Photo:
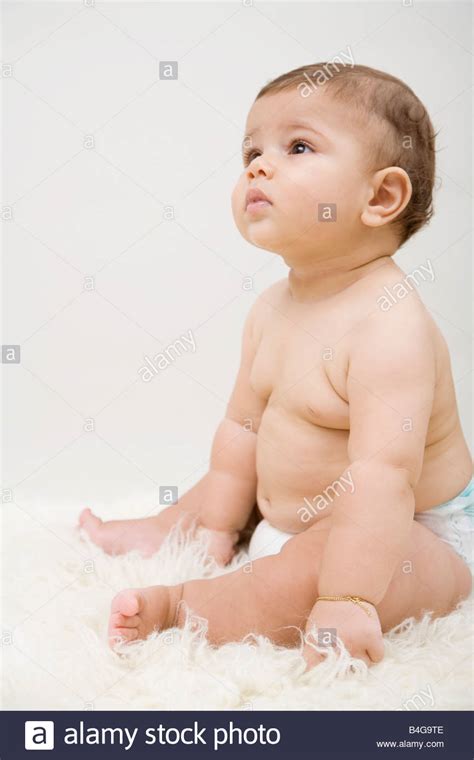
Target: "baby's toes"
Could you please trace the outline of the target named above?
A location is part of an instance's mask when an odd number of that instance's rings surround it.
[[[141,623],[141,617],[137,614],[139,607],[139,601],[136,590],[130,589],[121,592],[115,596],[112,602],[108,631],[109,644],[113,649],[117,643],[123,642],[127,643],[139,638],[139,627]]]
[[[125,589],[117,594],[112,600],[111,609],[111,613],[119,613],[128,618],[138,615],[140,608],[140,599],[139,592],[134,589]]]
[[[128,643],[135,640],[139,637],[139,633],[137,628],[116,627],[110,626],[108,635],[109,645],[113,650],[117,644],[124,643]]]
[[[93,540],[97,540],[99,537],[100,530],[103,524],[101,519],[95,516],[89,508],[85,508],[81,513],[79,517],[79,524],[90,536]]]
[[[110,628],[138,628],[141,620],[139,615],[126,616],[119,612],[111,613],[110,622]]]

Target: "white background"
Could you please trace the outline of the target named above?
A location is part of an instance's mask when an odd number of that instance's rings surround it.
[[[13,221],[3,222],[3,344],[21,344],[21,364],[3,367],[3,488],[11,488],[17,509],[27,513],[36,504],[63,504],[73,511],[87,505],[110,517],[149,513],[158,503],[158,485],[178,485],[181,494],[205,471],[213,434],[223,414],[239,363],[241,329],[246,314],[259,291],[286,274],[286,267],[274,256],[242,241],[231,218],[230,193],[241,168],[240,149],[247,112],[260,86],[293,67],[329,59],[349,46],[356,62],[383,69],[405,80],[425,103],[439,132],[435,216],[430,226],[413,238],[395,257],[407,273],[430,258],[437,279],[420,287],[422,297],[448,341],[465,436],[470,436],[471,355],[470,350],[471,211],[470,140],[471,71],[470,4],[416,2],[410,8],[400,2],[259,2],[250,7],[238,2],[201,3],[101,2],[90,8],[78,2],[4,3],[3,61],[13,65],[13,76],[3,78],[3,206],[12,207]],[[146,385],[137,374],[145,354],[151,356],[190,329],[194,333],[197,350],[182,357]],[[158,61],[179,60],[178,81],[158,81]],[[175,207],[175,221],[163,220],[163,205]],[[243,291],[244,277],[254,277],[254,292]],[[94,135],[95,149],[83,148],[85,135]],[[84,290],[85,277],[95,277],[95,290]],[[94,418],[95,432],[84,430],[86,418]]]

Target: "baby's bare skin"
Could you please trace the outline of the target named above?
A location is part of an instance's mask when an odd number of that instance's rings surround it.
[[[347,364],[365,319],[384,320],[386,315],[372,307],[385,284],[402,280],[404,275],[393,262],[383,262],[345,292],[343,319],[336,320],[339,298],[305,308],[292,301],[287,281],[281,281],[264,293],[253,313],[258,341],[249,371],[249,385],[237,385],[229,405],[229,414],[239,418],[237,410],[242,405],[245,421],[252,420],[253,430],[238,429],[239,422],[228,420],[231,443],[223,444],[232,459],[239,454],[236,435],[255,440],[256,499],[263,516],[279,529],[297,534],[308,533],[308,540],[292,549],[293,539],[279,556],[256,561],[251,575],[241,570],[211,582],[194,581],[170,588],[154,587],[122,591],[113,601],[109,630],[112,645],[118,636],[128,642],[147,636],[154,628],[185,624],[185,611],[177,605],[184,600],[192,610],[210,619],[209,639],[216,644],[238,639],[250,630],[267,634],[278,644],[297,645],[297,629],[307,621],[317,594],[316,581],[332,521],[331,516],[338,497],[308,525],[297,515],[305,497],[321,493],[348,467],[349,416],[345,381]],[[460,426],[445,341],[415,292],[397,305],[400,330],[405,320],[413,331],[417,323],[423,325],[431,339],[422,349],[435,355],[438,372],[420,478],[415,489],[415,511],[425,510],[458,494],[470,479],[471,461]],[[445,614],[471,591],[470,573],[461,559],[425,527],[413,522],[403,562],[412,562],[418,569],[418,586],[413,590],[399,562],[388,589],[376,607],[381,631],[386,631],[405,618],[430,608],[435,614]],[[126,521],[117,521],[110,531],[112,543],[115,535],[123,537],[137,549],[146,540],[151,554],[178,518],[191,527],[193,516],[209,528],[215,556],[221,563],[230,560],[239,533],[223,529],[229,514],[218,501],[217,533],[214,510],[205,510],[212,493],[203,478],[188,495],[188,511],[178,504],[145,521],[127,521],[138,533],[129,532]],[[349,622],[358,614],[360,624],[375,625],[349,602],[338,604]],[[379,640],[370,651],[358,655],[369,664],[381,660],[384,650]],[[325,338],[321,345],[333,347],[333,360],[321,359],[320,344],[310,334]],[[400,438],[416,434],[416,417],[413,431],[399,431]],[[232,597],[236,615],[230,614],[228,603]],[[277,613],[286,598],[286,613]],[[282,339],[292,350],[282,352]],[[337,622],[338,631],[344,626],[344,619]],[[308,660],[317,661],[311,651]],[[249,514],[244,508],[236,514]]]
[[[420,476],[414,490],[416,512],[426,510],[457,495],[470,480],[472,468],[471,458],[460,426],[446,342],[414,290],[387,315],[378,308],[377,300],[384,290],[403,280],[406,274],[390,259],[377,264],[370,273],[342,293],[318,304],[302,304],[293,302],[286,280],[278,283],[265,294],[256,317],[260,336],[250,376],[253,389],[265,405],[257,432],[258,485],[257,500],[262,514],[274,526],[286,532],[298,533],[306,527],[297,513],[305,497],[311,499],[325,490],[349,466],[348,445],[350,421],[347,385],[348,365],[366,336],[365,326],[368,321],[379,322],[387,332],[388,340],[412,341],[415,332],[424,335],[424,342],[416,347],[418,352],[434,355],[436,377]],[[418,418],[412,419],[413,431],[401,428],[409,412],[393,407],[394,431],[402,444],[411,435],[424,435],[417,430]],[[392,431],[384,430],[372,447],[373,455],[390,440]],[[330,504],[314,518],[319,522],[330,516],[334,504]],[[394,350],[392,361],[393,374],[397,374],[399,358]],[[378,393],[376,384],[366,387],[367,395]],[[420,386],[430,380],[420,375],[416,380]],[[380,411],[391,401],[380,398]]]
[[[230,410],[242,403],[244,424],[251,429],[241,431],[256,439],[256,500],[261,513],[272,525],[286,532],[299,533],[308,527],[298,514],[306,498],[311,499],[337,480],[348,465],[349,412],[346,385],[346,368],[365,319],[385,320],[386,316],[378,307],[377,301],[383,289],[403,280],[406,275],[393,261],[384,259],[365,277],[338,296],[318,304],[301,304],[293,302],[287,280],[276,283],[264,293],[253,310],[252,325],[260,334],[249,374],[249,389],[237,388],[229,405]],[[437,376],[420,477],[414,491],[416,512],[426,510],[451,498],[461,491],[471,477],[472,463],[459,421],[446,341],[414,290],[396,305],[398,329],[408,326],[407,338],[417,321],[424,326],[432,339],[421,350],[435,353]],[[179,504],[163,511],[159,516],[140,519],[111,521],[105,524],[85,509],[81,522],[106,552],[120,554],[132,548],[141,550],[145,557],[154,553],[180,516],[185,530],[193,524],[186,514],[198,514],[205,489],[204,478],[180,500]],[[313,522],[320,523],[331,516],[333,502],[323,510],[316,510]],[[400,414],[400,440],[412,431],[402,431],[404,415]],[[237,537],[234,531],[229,533],[230,546],[234,545]],[[393,368],[396,373],[397,358],[394,354]]]
[[[398,245],[390,223],[410,200],[410,185],[402,170],[392,166],[367,181],[357,136],[340,127],[347,115],[324,97],[316,104],[324,136],[317,154],[287,154],[280,139],[285,130],[285,108],[307,118],[309,106],[283,92],[255,102],[249,117],[250,132],[265,136],[265,154],[253,157],[233,192],[234,215],[239,229],[248,241],[281,254],[290,268],[289,277],[266,290],[255,302],[244,328],[241,365],[225,416],[215,434],[208,473],[175,505],[148,520],[102,522],[86,510],[80,520],[94,541],[113,554],[139,547],[146,555],[156,550],[177,520],[208,532],[210,553],[221,563],[228,562],[257,502],[261,514],[276,528],[294,534],[279,555],[255,561],[251,573],[240,570],[209,581],[194,581],[176,586],[125,590],[114,599],[109,630],[111,641],[122,635],[128,642],[146,636],[151,630],[185,622],[180,601],[209,620],[209,639],[217,643],[238,639],[249,632],[265,633],[278,643],[295,644],[292,628],[336,627],[354,655],[370,663],[383,657],[382,631],[427,609],[443,616],[470,593],[472,582],[468,568],[451,547],[413,520],[413,515],[455,497],[471,479],[472,461],[460,427],[447,344],[414,289],[384,312],[378,300],[407,275],[390,259]],[[311,222],[315,199],[311,195],[317,181],[324,199],[334,198],[347,225],[321,227]],[[351,601],[318,601],[318,595],[357,595],[369,601],[372,616]],[[265,190],[271,202],[246,210],[245,195],[249,187]],[[317,497],[332,488],[332,497],[322,509]],[[307,645],[305,657],[310,665],[319,660]],[[351,489],[334,490],[335,482],[351,482]],[[407,575],[401,567],[408,560],[416,570]]]

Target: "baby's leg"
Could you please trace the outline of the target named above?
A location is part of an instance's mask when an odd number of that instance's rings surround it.
[[[114,520],[104,522],[87,508],[82,511],[79,517],[79,524],[89,535],[92,541],[102,548],[105,552],[113,555],[122,554],[136,548],[145,556],[149,556],[156,552],[163,541],[179,520],[184,531],[191,528],[197,518],[202,501],[203,491],[205,487],[205,475],[176,503],[155,515],[138,519]]]
[[[154,627],[183,626],[185,611],[179,601],[183,601],[195,614],[208,620],[208,640],[215,644],[236,641],[251,632],[266,635],[277,644],[291,646],[297,645],[300,639],[297,629],[303,629],[318,594],[318,577],[322,554],[329,530],[321,523],[292,538],[283,548],[279,554],[254,561],[234,572],[213,579],[195,580],[171,587],[158,586],[123,591],[113,600],[109,636],[123,635],[128,640],[145,637]],[[469,595],[473,580],[468,568],[452,549],[425,527],[414,521],[406,554],[399,563],[383,598],[377,606],[383,632],[387,631],[409,616],[420,617],[426,609],[433,611],[435,617],[444,615],[453,610],[458,602]],[[350,593],[363,595],[358,588]]]
[[[113,599],[109,629],[112,647],[114,637],[121,636],[128,640],[143,639],[156,627],[160,629],[176,625],[182,628],[186,615],[185,605],[194,613],[208,620],[208,638],[211,643],[218,644],[239,640],[250,632],[262,633],[281,645],[295,645],[298,640],[298,633],[294,626],[303,627],[317,596],[317,563],[313,563],[316,571],[311,579],[308,571],[308,564],[299,562],[294,551],[287,550],[296,539],[291,539],[281,553],[249,563],[238,570],[212,579],[193,580],[174,586],[153,586],[141,589],[129,589],[121,592]]]
[[[458,603],[470,595],[472,588],[472,576],[469,568],[464,561],[453,549],[430,530],[418,522],[414,521],[406,554],[399,562],[384,597],[376,607],[384,633],[408,617],[420,618],[425,611],[433,611],[433,617],[442,617],[455,609]]]

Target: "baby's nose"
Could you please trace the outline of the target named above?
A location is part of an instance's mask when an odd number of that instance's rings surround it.
[[[262,156],[258,156],[250,163],[247,169],[247,176],[250,178],[254,178],[258,176],[264,176],[269,177],[273,175],[273,168],[269,161]]]

